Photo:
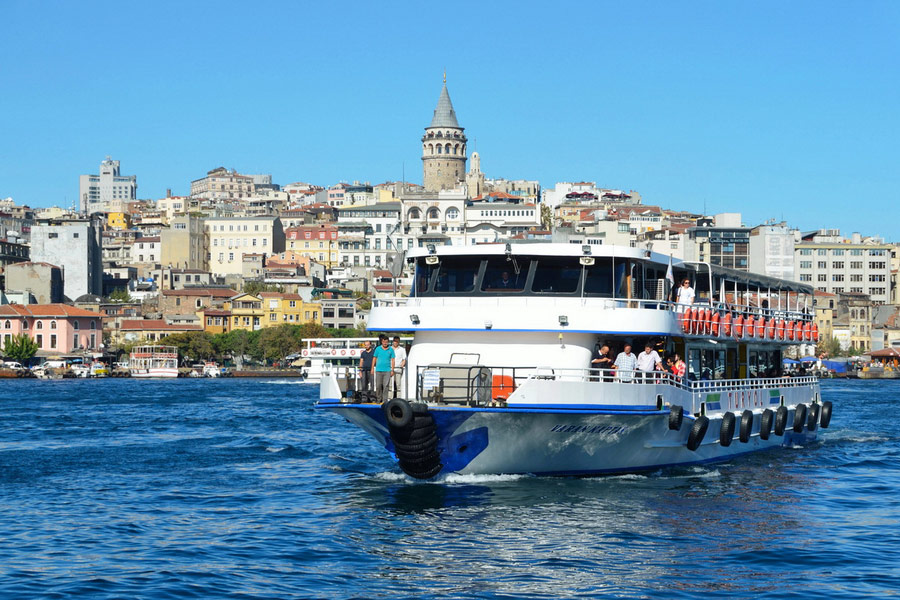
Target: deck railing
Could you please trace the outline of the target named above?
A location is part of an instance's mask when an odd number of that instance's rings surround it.
[[[803,387],[815,385],[819,380],[814,376],[738,379],[693,380],[664,371],[649,371],[614,369],[588,369],[540,367],[519,367],[476,365],[449,365],[418,366],[416,376],[416,401],[475,406],[485,406],[505,403],[515,390],[531,381],[577,382],[600,386],[614,384],[665,386],[684,391],[692,396],[692,403],[698,406],[707,393]]]

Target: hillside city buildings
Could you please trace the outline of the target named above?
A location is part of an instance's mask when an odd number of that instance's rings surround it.
[[[434,244],[461,246],[525,241],[638,247],[687,260],[805,282],[816,288],[814,311],[821,331],[847,347],[869,350],[900,344],[900,291],[897,284],[900,245],[857,234],[845,238],[839,230],[800,231],[783,222],[745,223],[740,212],[705,215],[645,202],[639,191],[606,186],[590,181],[559,182],[544,190],[538,181],[488,176],[490,159],[468,149],[469,137],[454,107],[445,81],[418,143],[422,162],[422,185],[405,181],[312,183],[305,181],[278,184],[271,176],[218,167],[185,184],[186,195],[167,193],[156,200],[137,199],[137,176],[121,174],[119,161],[106,157],[96,175],[80,175],[78,210],[53,207],[39,210],[17,205],[10,197],[0,202],[0,306],[10,318],[0,336],[25,331],[35,335],[40,322],[42,352],[66,352],[108,344],[160,339],[173,333],[251,331],[283,324],[314,323],[336,328],[364,327],[371,300],[409,292],[410,273],[391,270],[405,251]]]

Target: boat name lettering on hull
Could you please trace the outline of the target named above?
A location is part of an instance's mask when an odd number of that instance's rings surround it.
[[[551,432],[572,433],[614,434],[623,433],[628,429],[624,426],[616,426],[606,425],[602,426],[576,425],[557,425],[550,429]]]

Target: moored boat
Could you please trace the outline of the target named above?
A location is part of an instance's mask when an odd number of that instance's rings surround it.
[[[178,378],[178,351],[176,346],[147,345],[134,347],[130,354],[128,368],[132,377],[143,378]]]
[[[403,471],[421,480],[448,473],[610,474],[726,460],[748,452],[810,442],[831,420],[832,403],[822,400],[816,376],[783,377],[782,350],[792,344],[815,343],[818,334],[807,306],[814,290],[806,285],[699,263],[688,263],[636,248],[550,244],[505,244],[468,248],[436,247],[409,252],[416,274],[411,298],[374,304],[368,326],[371,331],[415,331],[415,341],[409,354],[404,397],[380,403],[359,402],[359,395],[346,394],[337,374],[323,375],[318,406],[336,413],[364,429],[394,455]],[[609,346],[613,356],[627,344],[665,358],[676,354],[685,359],[684,371],[638,370],[627,353],[616,369],[591,368],[596,344]],[[669,286],[673,279],[689,281],[691,302],[675,303]]]

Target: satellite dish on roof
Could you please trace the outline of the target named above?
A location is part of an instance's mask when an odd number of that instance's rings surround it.
[[[405,252],[401,251],[402,252],[394,252],[387,255],[386,261],[388,269],[393,277],[399,277],[402,273],[404,265],[405,256]]]

